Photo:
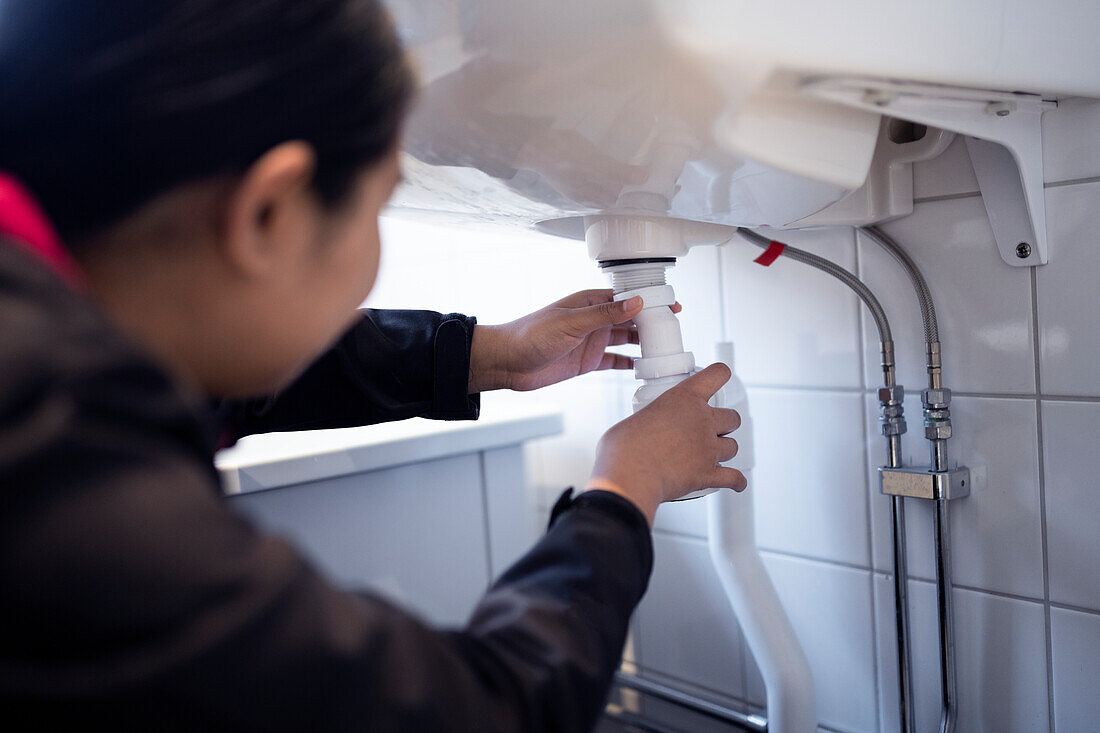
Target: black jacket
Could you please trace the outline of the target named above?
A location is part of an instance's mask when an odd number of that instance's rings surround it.
[[[17,721],[37,730],[107,723],[121,730],[584,731],[595,725],[619,659],[630,613],[645,590],[652,564],[651,539],[643,515],[621,497],[599,491],[560,501],[547,534],[487,592],[463,630],[438,631],[376,596],[348,594],[332,586],[281,539],[261,533],[225,507],[211,457],[226,424],[236,438],[249,432],[356,425],[419,415],[440,418],[476,418],[477,402],[465,393],[473,319],[426,312],[365,311],[362,321],[284,393],[271,399],[221,405],[222,426],[199,396],[186,394],[126,342],[93,307],[25,254],[0,242],[0,707],[7,730]]]

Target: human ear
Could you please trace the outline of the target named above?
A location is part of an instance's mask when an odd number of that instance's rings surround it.
[[[300,249],[312,244],[317,223],[318,211],[310,186],[316,165],[316,154],[310,144],[300,141],[291,141],[280,144],[266,152],[247,169],[237,184],[227,206],[221,253],[232,268],[244,277],[263,277],[277,269]]]

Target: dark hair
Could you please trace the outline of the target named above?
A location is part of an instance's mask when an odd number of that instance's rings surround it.
[[[389,16],[376,0],[0,0],[0,167],[21,179],[42,203],[64,240],[72,244],[125,217],[154,197],[184,183],[243,171],[264,152],[286,140],[305,140],[313,145],[319,157],[314,187],[324,203],[337,204],[360,172],[395,145],[415,84]]]

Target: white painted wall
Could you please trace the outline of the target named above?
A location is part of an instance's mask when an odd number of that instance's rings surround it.
[[[973,469],[974,493],[957,504],[952,518],[961,699],[960,732],[1072,732],[1100,730],[1100,494],[1093,470],[1100,427],[1100,326],[1096,295],[1100,272],[1100,104],[1070,102],[1047,114],[1044,124],[1051,263],[1035,270],[1006,267],[999,258],[962,141],[915,172],[918,203],[914,215],[884,227],[908,249],[929,278],[939,312],[947,385],[956,391],[951,456]],[[685,341],[703,363],[723,329],[737,344],[737,368],[749,387],[756,424],[757,539],[816,673],[821,721],[828,731],[895,731],[897,727],[887,500],[878,494],[874,470],[884,453],[876,422],[877,336],[855,297],[823,274],[782,259],[769,269],[751,263],[757,252],[745,243],[694,251],[669,276],[684,307]],[[401,222],[387,222],[382,281],[368,305],[465,311],[491,322],[511,319],[582,287],[604,284],[579,244],[539,237],[449,231]],[[650,592],[636,618],[634,656],[647,673],[741,708],[763,704],[762,685],[737,631],[719,627],[727,616],[702,541],[706,531],[701,501],[661,509],[656,533],[657,565]],[[532,477],[543,515],[559,489],[586,480],[596,439],[608,425],[627,414],[632,386],[630,375],[600,374],[529,395],[486,395],[485,410],[505,401],[554,406],[566,413],[566,435],[529,447]],[[883,302],[894,330],[902,383],[916,396],[924,382],[920,323],[913,292],[889,258],[851,230],[793,233],[787,239],[859,272]],[[909,530],[919,730],[934,730],[939,710],[929,507],[910,503]],[[907,400],[906,460],[927,463],[918,399]],[[667,707],[649,711],[676,723]]]

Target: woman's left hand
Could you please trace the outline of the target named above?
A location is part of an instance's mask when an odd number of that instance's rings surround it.
[[[580,291],[529,315],[507,324],[475,327],[472,346],[469,386],[470,393],[506,388],[521,391],[533,390],[596,370],[632,368],[633,358],[607,351],[608,347],[638,343],[638,333],[631,320],[643,307],[641,297],[619,302],[613,301],[613,291],[609,289]],[[675,304],[672,311],[679,312],[680,306]]]

